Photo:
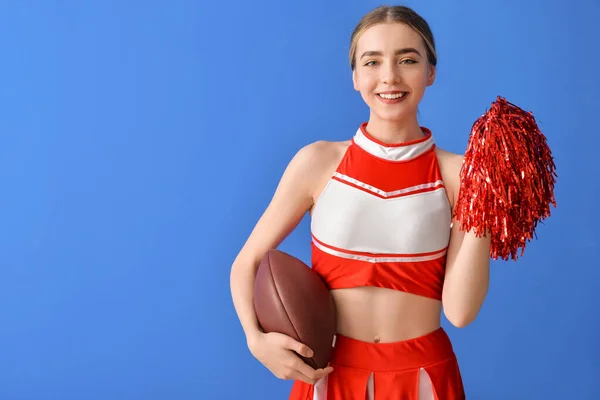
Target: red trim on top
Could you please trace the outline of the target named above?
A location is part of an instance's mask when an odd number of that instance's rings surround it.
[[[425,136],[421,138],[410,141],[397,143],[391,143],[393,144],[383,142],[370,135],[366,129],[368,122],[365,122],[360,125],[360,129],[364,136],[371,141],[385,147],[404,147],[421,143],[427,141],[432,136],[432,132],[428,128],[424,127],[420,127]]]
[[[439,180],[444,181],[437,165],[437,155],[434,150],[434,146],[414,158],[407,160],[392,160],[378,157],[354,143],[347,150],[343,160],[336,169],[337,172],[350,177],[368,185],[386,192],[390,192],[433,182]]]
[[[312,267],[315,272],[320,275],[330,290],[363,286],[370,286],[386,288],[431,298],[441,301],[445,271],[445,256],[433,260],[414,262],[383,262],[371,263],[366,261],[341,258],[327,253],[321,250],[312,242]]]

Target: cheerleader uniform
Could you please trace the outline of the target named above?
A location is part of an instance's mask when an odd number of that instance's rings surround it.
[[[414,141],[396,144],[385,144],[369,135],[364,122],[356,132],[339,165],[315,205],[311,222],[313,268],[331,289],[372,286],[392,289],[441,300],[447,250],[449,242],[452,216],[437,159],[431,130],[421,127],[425,137]],[[373,343],[361,341],[337,334],[331,362],[334,371],[312,386],[298,380],[294,383],[289,400],[461,400],[465,398],[459,367],[450,341],[444,329],[440,328],[423,336],[393,343]]]

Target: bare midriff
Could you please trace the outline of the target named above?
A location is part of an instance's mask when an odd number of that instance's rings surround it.
[[[376,287],[355,287],[357,288],[338,289],[330,291],[336,304],[337,316],[337,332],[341,335],[366,342],[383,343],[396,342],[421,336],[440,328],[442,304],[439,300],[424,297],[395,290]]]

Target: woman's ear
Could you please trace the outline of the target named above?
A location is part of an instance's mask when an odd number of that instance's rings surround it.
[[[433,85],[434,82],[436,77],[436,67],[430,64],[428,66],[429,70],[429,74],[427,84],[427,86],[429,86]]]

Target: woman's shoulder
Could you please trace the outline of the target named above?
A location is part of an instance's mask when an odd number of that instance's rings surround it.
[[[300,158],[303,165],[312,169],[316,167],[321,168],[326,168],[330,165],[339,163],[345,153],[351,142],[352,141],[332,141],[320,140],[308,144],[299,150],[295,157]]]
[[[329,179],[334,173],[351,143],[351,141],[332,141],[320,140],[311,143],[300,149],[294,158],[295,160],[291,163],[297,165],[296,174],[305,182],[308,193],[312,200],[313,204],[327,183]]]
[[[327,157],[345,151],[351,143],[351,140],[341,141],[335,141],[319,140],[306,145],[305,147],[308,151],[312,151],[317,155]]]
[[[450,164],[447,166],[456,168],[457,164],[459,166],[459,170],[462,164],[464,156],[460,154],[452,152],[436,146],[435,149],[437,157],[440,163]]]

